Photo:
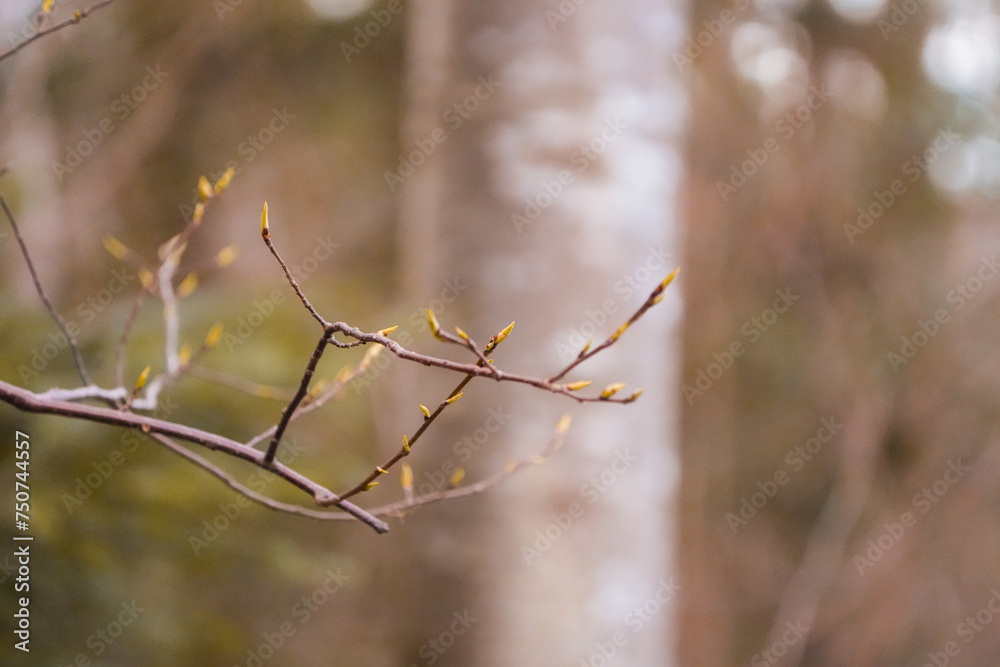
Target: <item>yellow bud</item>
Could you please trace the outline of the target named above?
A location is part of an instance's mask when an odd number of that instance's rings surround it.
[[[185,366],[189,363],[191,356],[191,350],[189,345],[183,345],[178,353],[178,359],[181,366]]]
[[[376,471],[380,474],[387,474],[388,471],[379,466],[376,466]]]
[[[626,386],[624,382],[618,382],[607,385],[602,392],[600,398],[603,399],[608,399],[615,395],[619,391]]]
[[[592,339],[590,339],[585,345],[582,349],[579,354],[582,355],[586,353],[590,348],[592,343]]]
[[[679,273],[681,267],[677,267],[667,276],[664,279],[660,284],[660,290],[664,289],[671,284],[676,277]]]
[[[611,341],[616,341],[625,331],[629,325],[626,321],[626,323],[620,326],[619,328],[610,338]]]
[[[55,0],[44,0],[42,7],[42,13],[48,14],[51,10]]]
[[[379,483],[376,481],[372,481],[365,485],[364,490],[367,491],[372,489],[376,487]]]
[[[461,398],[464,392],[459,392],[459,393],[446,399],[445,403],[450,405],[456,401]]]
[[[457,326],[456,325],[455,330],[458,334],[463,340],[468,341],[469,339],[468,335],[459,327]]]
[[[204,341],[204,346],[207,348],[212,348],[217,344],[223,333],[224,329],[221,322],[216,322],[211,328],[207,334]]]
[[[574,381],[576,382],[567,383],[564,387],[566,390],[573,391],[577,391],[584,388],[592,384],[592,381]]]
[[[568,412],[561,417],[556,426],[556,431],[559,433],[566,433],[571,425],[572,417]]]
[[[395,325],[378,331],[379,334],[383,336],[387,336],[397,329],[399,325]]]
[[[183,298],[191,294],[197,286],[199,281],[197,273],[191,271],[179,285],[177,291],[178,297]]]
[[[403,447],[404,451],[408,454],[410,451],[410,445],[408,441],[408,437],[404,435],[403,438]]]
[[[212,187],[205,176],[201,176],[198,181],[198,191],[201,201],[205,201],[213,195]]]
[[[229,245],[220,250],[216,257],[216,262],[219,267],[227,267],[235,261],[239,254],[239,249],[237,245]]]
[[[428,408],[422,404],[418,404],[422,412],[425,419],[429,418],[430,416],[430,412]]]
[[[154,280],[153,274],[146,268],[139,269],[138,275],[140,282],[144,288],[149,288],[153,284]]]
[[[265,201],[262,213],[261,220],[261,232],[263,237],[269,237],[268,217],[268,213],[267,202]]]
[[[643,389],[637,389],[627,400],[630,402],[637,400],[642,394],[643,393]]]
[[[453,487],[457,487],[462,481],[464,479],[465,473],[464,469],[460,468],[457,468],[452,475],[450,479],[450,485]]]
[[[103,239],[103,246],[111,255],[120,260],[124,260],[128,253],[127,247],[112,235],[106,235]]]
[[[429,326],[433,334],[440,339],[444,339],[440,332],[440,326],[436,317],[432,309],[426,309],[426,315]]]
[[[515,324],[515,321],[512,321],[508,326],[498,333],[495,339],[496,344],[498,344],[504,340],[511,332]]]
[[[196,224],[200,223],[204,213],[204,202],[198,202],[195,206],[194,211],[192,217],[192,222]]]
[[[335,375],[334,381],[339,384],[346,382],[353,372],[350,366],[345,366]]]
[[[135,389],[138,390],[142,388],[146,382],[148,378],[151,368],[148,364],[141,373],[138,378],[135,385]]]
[[[321,379],[312,386],[309,391],[309,395],[313,397],[318,396],[322,390],[326,387],[326,381]]]
[[[404,462],[401,467],[401,485],[403,489],[412,489],[413,483],[413,473],[412,469],[408,464]]]
[[[214,187],[214,194],[218,195],[220,193],[228,186],[235,173],[235,167],[229,167],[216,183]]]

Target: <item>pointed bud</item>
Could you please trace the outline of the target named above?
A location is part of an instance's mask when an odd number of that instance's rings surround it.
[[[460,393],[454,395],[450,397],[445,400],[445,403],[449,405],[455,402],[461,398],[464,392],[458,392]]]
[[[577,391],[586,387],[593,383],[590,381],[575,381],[564,385],[564,388],[569,391]]]
[[[372,489],[376,487],[379,483],[377,481],[374,481],[367,483],[364,488],[364,492]]]
[[[495,340],[496,344],[500,343],[511,333],[515,323],[513,320],[507,327],[497,334]]]
[[[380,474],[387,474],[387,470],[379,466],[376,466],[376,471]]]
[[[222,323],[220,322],[214,324],[207,334],[204,341],[204,346],[207,348],[212,348],[217,344],[223,333],[224,329]]]
[[[219,251],[216,256],[216,264],[220,267],[225,268],[235,261],[239,254],[239,247],[236,245],[229,245]]]
[[[590,339],[581,350],[578,356],[582,356],[587,353],[587,352],[590,348],[592,344],[592,339]]]
[[[124,260],[129,252],[127,247],[112,235],[106,235],[103,239],[103,246],[111,255],[120,260]]]
[[[632,402],[636,400],[642,395],[643,391],[643,389],[637,389],[632,395],[631,394],[627,400],[627,402]]]
[[[326,380],[320,379],[311,387],[309,391],[309,395],[314,398],[320,394],[322,390],[326,387]]]
[[[191,357],[191,350],[190,346],[185,344],[181,348],[178,352],[178,361],[182,367],[186,366],[189,362]]]
[[[214,186],[214,194],[217,195],[221,193],[230,183],[235,173],[235,167],[230,166],[226,171],[219,179]]]
[[[408,441],[408,437],[404,435],[403,438],[403,447],[404,451],[408,454],[410,451],[410,445]]]
[[[266,238],[269,237],[268,216],[268,211],[267,202],[265,201],[262,213],[261,220],[261,232],[262,236]]]
[[[135,390],[137,391],[141,389],[147,381],[151,368],[148,364],[141,373],[138,378],[135,384]]]
[[[464,479],[465,473],[464,469],[460,468],[457,468],[452,475],[450,479],[450,484],[453,488],[459,486],[463,479]]]
[[[153,284],[154,280],[153,274],[146,268],[139,269],[138,276],[140,282],[144,288],[149,288]]]
[[[600,395],[600,399],[608,399],[615,395],[616,393],[626,386],[624,382],[618,382],[607,385]]]
[[[197,286],[199,281],[197,273],[191,271],[178,286],[177,292],[178,298],[184,298],[192,293]]]
[[[412,469],[408,464],[404,462],[401,467],[401,485],[404,490],[412,489],[413,483],[413,473]]]
[[[436,317],[432,309],[428,308],[426,311],[426,317],[430,328],[433,334],[438,338],[442,340],[445,340],[441,334],[440,330],[440,326]]]
[[[556,431],[561,434],[567,432],[570,426],[572,420],[572,416],[568,413],[565,413],[560,419],[556,426]]]
[[[455,329],[456,333],[465,341],[469,341],[469,337],[468,336],[460,327],[456,326]]]
[[[679,273],[680,267],[678,266],[667,276],[664,279],[660,284],[660,290],[664,289],[671,284],[676,277]]]
[[[213,194],[212,187],[205,176],[201,176],[198,181],[198,193],[202,202],[206,201]]]
[[[378,331],[378,335],[379,334],[383,336],[387,336],[397,329],[399,325],[395,325]]]
[[[611,341],[616,341],[625,331],[629,325],[626,321],[626,323],[620,326],[619,328],[610,338]]]
[[[422,412],[425,419],[429,418],[430,416],[430,412],[428,408],[422,404],[418,404]]]
[[[46,14],[50,13],[54,3],[54,0],[44,0],[42,7],[42,13]]]

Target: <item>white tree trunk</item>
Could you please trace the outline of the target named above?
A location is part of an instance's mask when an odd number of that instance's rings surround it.
[[[449,278],[469,286],[440,318],[443,326],[459,325],[481,342],[515,319],[515,332],[495,355],[499,367],[535,374],[550,374],[575,356],[590,337],[596,345],[628,319],[665,275],[679,264],[676,211],[681,159],[677,147],[686,105],[671,55],[684,28],[677,4],[602,0],[550,10],[531,2],[456,4],[440,1],[410,5],[409,87],[412,104],[402,139],[407,151],[436,146],[402,186],[404,299],[426,304]],[[673,287],[664,302],[628,331],[618,343],[567,378],[594,380],[594,392],[614,381],[628,382],[627,393],[642,387],[645,395],[633,405],[583,405],[528,389],[475,383],[458,416],[439,435],[438,460],[456,456],[453,444],[489,425],[490,412],[511,415],[468,462],[456,461],[478,477],[543,447],[561,413],[570,411],[575,418],[564,449],[544,465],[525,472],[487,496],[466,504],[467,518],[444,527],[479,606],[477,665],[605,664],[597,656],[614,652],[623,664],[672,665],[672,616],[676,601],[674,500],[679,479],[676,447],[679,290]]]

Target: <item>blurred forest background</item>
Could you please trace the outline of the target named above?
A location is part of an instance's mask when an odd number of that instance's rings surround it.
[[[482,341],[516,319],[515,332],[496,355],[499,367],[542,376],[561,366],[589,339],[610,335],[674,266],[683,266],[681,283],[616,346],[571,377],[646,389],[633,406],[581,406],[525,388],[476,383],[411,459],[419,488],[440,489],[454,465],[472,482],[542,449],[563,411],[575,420],[559,454],[483,495],[422,509],[378,536],[359,524],[309,522],[253,506],[234,509],[235,493],[153,443],[110,427],[0,410],[3,433],[31,433],[33,486],[32,655],[0,647],[2,664],[215,665],[985,665],[1000,655],[1000,448],[996,443],[999,356],[992,348],[1000,239],[990,215],[1000,191],[997,84],[1000,77],[1000,17],[993,2],[735,0],[687,5],[644,0],[476,3],[342,0],[177,2],[161,6],[118,0],[0,62],[0,188],[15,209],[41,277],[60,311],[75,324],[93,376],[109,386],[115,345],[139,284],[136,271],[101,248],[108,233],[147,259],[192,216],[198,177],[239,170],[188,246],[199,285],[182,303],[183,339],[196,346],[215,321],[230,335],[162,399],[159,416],[245,440],[274,422],[316,341],[315,323],[297,304],[257,234],[261,205],[270,202],[272,236],[321,313],[370,331],[397,324],[422,352],[449,354],[425,331],[424,308]],[[389,359],[290,431],[294,465],[336,491],[354,484],[420,423],[419,403],[435,405],[458,378]],[[0,228],[0,379],[37,391],[79,383],[5,223]],[[152,300],[141,310],[125,375],[163,371],[161,312]],[[1,53],[37,32],[38,4],[6,1],[0,9]],[[361,349],[331,352],[318,373],[327,379],[363,358]],[[277,389],[278,399],[219,386],[217,373]],[[400,497],[397,473],[370,494],[372,504]],[[9,564],[3,563],[3,609],[14,606]],[[267,494],[302,503],[302,495],[269,482]],[[212,456],[248,484],[254,470]],[[3,447],[3,488],[9,488],[14,453]],[[61,0],[43,27],[79,8]],[[236,262],[219,268],[217,252],[238,245]]]

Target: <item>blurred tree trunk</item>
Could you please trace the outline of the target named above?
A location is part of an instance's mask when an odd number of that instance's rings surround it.
[[[410,6],[409,106],[400,153],[414,168],[400,188],[401,298],[407,304],[432,304],[445,286],[459,284],[462,294],[437,314],[444,327],[460,326],[481,343],[515,319],[518,326],[495,355],[498,366],[531,374],[550,374],[573,358],[590,337],[597,343],[616,330],[676,264],[674,198],[680,171],[675,142],[684,116],[684,103],[668,54],[682,22],[674,5],[653,2],[572,4],[551,11],[531,2],[458,4],[440,0]],[[457,610],[434,604],[434,599],[469,600],[476,641],[459,642],[443,657],[443,665],[577,664],[620,636],[627,641],[614,649],[629,664],[671,664],[673,604],[655,601],[673,592],[673,492],[679,476],[674,452],[677,296],[672,294],[609,350],[568,378],[594,380],[594,391],[616,380],[630,383],[624,393],[643,387],[645,395],[631,406],[577,404],[530,390],[474,383],[421,453],[411,457],[420,485],[447,460],[468,470],[467,480],[477,479],[542,449],[562,412],[576,416],[564,449],[542,466],[525,471],[488,495],[423,511],[405,522],[413,557],[441,576],[421,582],[425,629],[446,626]],[[431,405],[429,384],[399,383],[393,409],[404,415],[416,412],[417,395]],[[467,461],[457,443],[497,424],[488,416],[509,415]],[[436,390],[441,393],[456,381],[447,376]]]

